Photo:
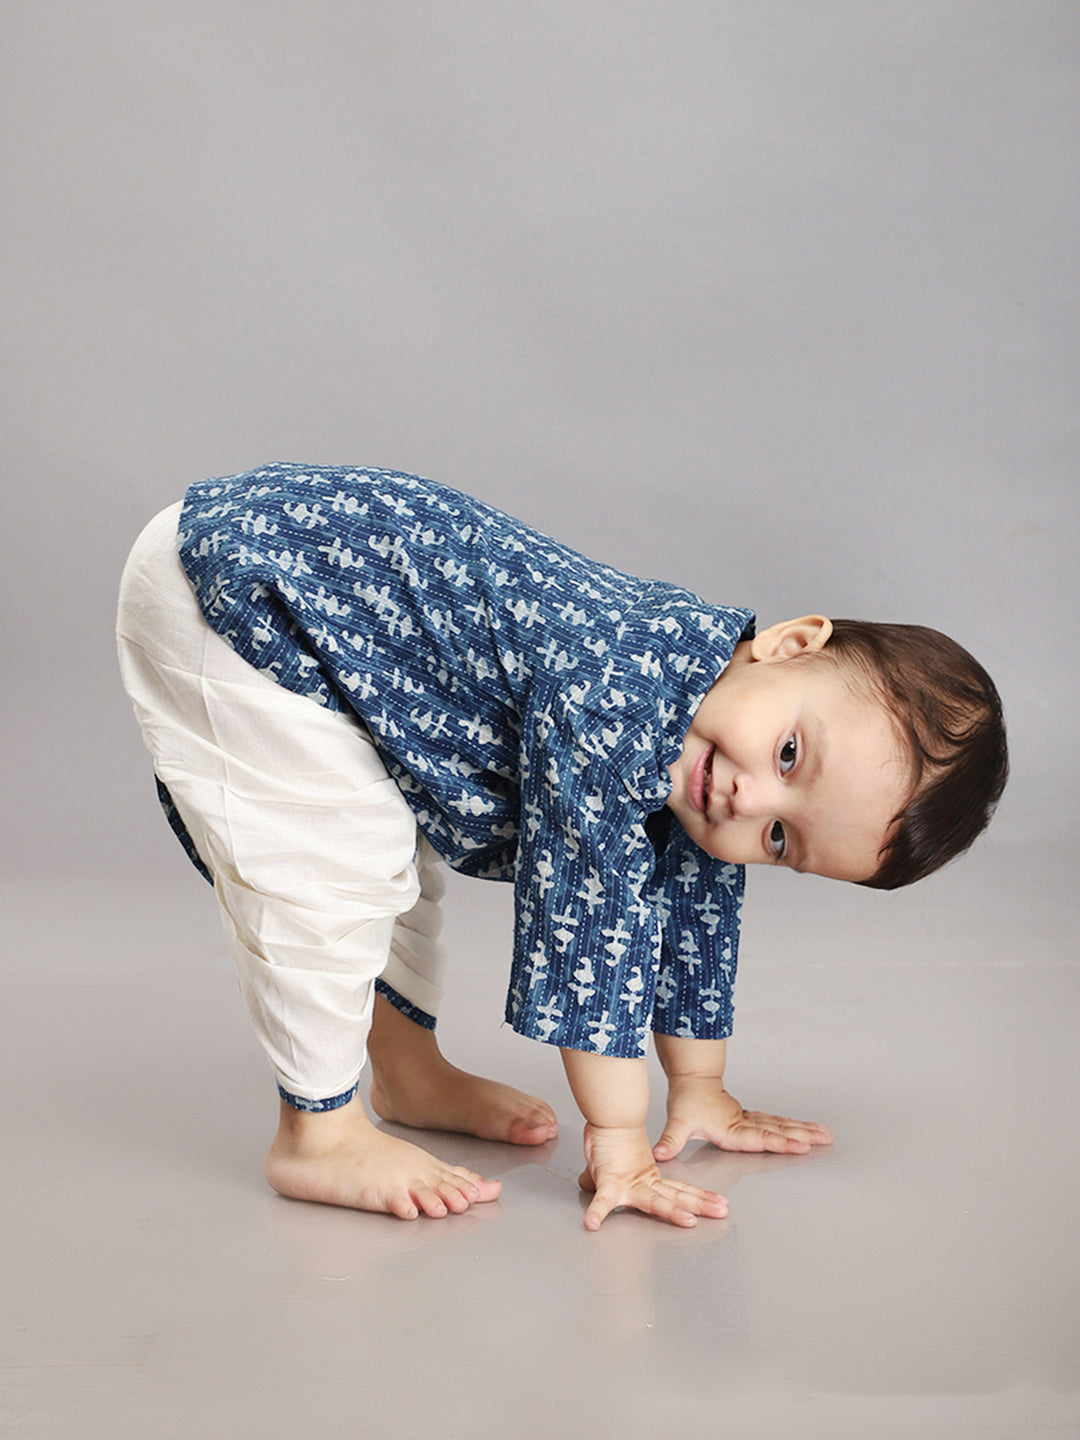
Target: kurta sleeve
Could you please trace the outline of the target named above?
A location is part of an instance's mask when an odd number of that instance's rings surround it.
[[[745,871],[743,866],[717,861],[700,849],[673,819],[670,837],[653,880],[653,898],[662,920],[662,956],[656,991],[653,1028],[661,1033],[699,1039],[723,1039],[732,1033],[734,988]]]
[[[660,912],[648,893],[655,860],[639,806],[604,760],[607,743],[616,743],[623,725],[614,716],[609,730],[583,736],[572,724],[573,700],[570,685],[531,715],[522,735],[521,780],[521,826],[515,882],[515,946],[506,1018],[519,1033],[562,1047],[636,1058],[647,1053],[662,940]]]

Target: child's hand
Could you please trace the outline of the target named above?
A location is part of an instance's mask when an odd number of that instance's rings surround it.
[[[652,1153],[657,1162],[676,1158],[690,1139],[701,1138],[722,1149],[734,1151],[805,1154],[814,1146],[831,1144],[833,1138],[829,1129],[820,1123],[801,1121],[766,1113],[747,1111],[724,1089],[722,1079],[711,1076],[687,1076],[669,1075],[667,1125]]]
[[[727,1213],[727,1200],[713,1192],[661,1176],[649,1146],[645,1125],[648,1103],[648,1073],[645,1059],[607,1057],[601,1054],[563,1049],[563,1058],[571,1088],[586,1120],[584,1139],[586,1167],[579,1180],[581,1188],[595,1192],[585,1216],[585,1228],[595,1232],[613,1209],[625,1205],[682,1227],[693,1227],[699,1215],[722,1219]]]
[[[663,1177],[658,1170],[643,1127],[612,1128],[586,1123],[584,1137],[586,1168],[578,1180],[583,1189],[595,1192],[584,1219],[585,1229],[596,1231],[610,1212],[620,1206],[627,1206],[682,1227],[695,1226],[699,1215],[724,1219],[728,1210],[727,1201],[716,1193]]]

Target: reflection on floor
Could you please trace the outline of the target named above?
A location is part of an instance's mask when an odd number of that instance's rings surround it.
[[[1078,904],[1068,867],[991,848],[914,891],[887,897],[804,877],[752,874],[729,1081],[743,1103],[828,1121],[838,1138],[831,1151],[800,1159],[727,1156],[692,1145],[671,1170],[729,1195],[731,1217],[684,1233],[620,1212],[594,1237],[581,1229],[579,1124],[555,1053],[501,1027],[511,897],[505,887],[453,882],[448,930],[457,970],[440,1033],[449,1056],[547,1096],[560,1112],[561,1138],[538,1153],[443,1135],[422,1143],[504,1181],[503,1199],[464,1216],[412,1224],[284,1201],[265,1188],[260,1163],[276,1101],[228,971],[210,896],[178,866],[155,875],[133,903],[89,880],[22,885],[4,899],[8,988],[1,1059],[6,1097],[1,1433],[12,1440],[373,1436],[585,1440],[639,1436],[995,1440],[1080,1435],[1076,1097],[1080,1094]],[[652,1130],[663,1116],[656,1085]]]

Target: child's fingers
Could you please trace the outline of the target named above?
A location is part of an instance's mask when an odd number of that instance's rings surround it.
[[[746,1117],[747,1122],[767,1137],[778,1137],[780,1142],[786,1142],[780,1147],[788,1152],[803,1153],[813,1146],[833,1144],[833,1135],[827,1127],[817,1122],[808,1122],[752,1111]],[[765,1148],[775,1151],[778,1147],[776,1141],[769,1141]]]
[[[834,1137],[830,1129],[822,1123],[788,1120],[780,1119],[780,1127],[783,1132],[796,1138],[805,1140],[811,1145],[827,1145],[833,1143]]]
[[[586,1167],[578,1177],[578,1183],[580,1188],[588,1192],[593,1192],[597,1189],[590,1170]]]
[[[728,1212],[728,1203],[725,1197],[715,1192],[682,1182],[674,1181],[666,1181],[661,1192],[668,1201],[677,1209],[690,1212],[695,1215],[705,1215],[711,1218],[725,1218]]]
[[[687,1123],[673,1119],[669,1119],[667,1126],[652,1152],[655,1159],[661,1161],[673,1159],[680,1153],[691,1137],[692,1127]]]
[[[724,1196],[681,1182],[665,1182],[659,1185],[643,1184],[622,1189],[602,1187],[597,1190],[585,1214],[584,1223],[587,1230],[596,1231],[614,1209],[625,1206],[682,1228],[690,1228],[696,1225],[699,1216],[722,1219],[728,1214],[728,1205]],[[581,1178],[583,1188],[594,1189],[587,1170]]]
[[[698,1212],[688,1208],[677,1200],[662,1196],[652,1196],[648,1204],[639,1207],[653,1217],[682,1228],[691,1228],[697,1225]]]
[[[811,1147],[811,1142],[797,1126],[789,1132],[778,1128],[765,1118],[749,1116],[743,1122],[733,1128],[730,1139],[724,1141],[722,1147],[748,1152],[806,1154]]]
[[[596,1191],[593,1199],[586,1211],[584,1222],[585,1229],[596,1232],[612,1210],[616,1208],[620,1202],[620,1198],[617,1194]]]
[[[667,1223],[683,1228],[693,1228],[701,1215],[714,1220],[725,1218],[728,1210],[726,1199],[718,1194],[681,1182],[663,1182],[658,1185],[642,1186],[626,1198],[624,1203]]]
[[[763,1112],[746,1112],[744,1117],[747,1122],[767,1130],[775,1131],[814,1144],[827,1144],[833,1141],[832,1132],[822,1123],[805,1121]]]
[[[591,1170],[587,1166],[578,1177],[579,1188],[593,1193],[593,1198],[586,1211],[584,1219],[584,1227],[590,1231],[596,1231],[611,1212],[622,1205],[631,1205],[635,1202],[630,1198],[626,1185],[620,1184],[606,1184],[597,1185]]]

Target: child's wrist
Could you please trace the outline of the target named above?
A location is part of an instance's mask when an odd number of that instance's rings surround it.
[[[668,1077],[667,1089],[669,1105],[673,1098],[697,1094],[705,1094],[712,1096],[726,1092],[722,1075],[700,1074],[679,1074]]]
[[[647,1137],[646,1123],[625,1125],[608,1125],[586,1120],[585,1128],[587,1139],[589,1135],[598,1136],[615,1140],[636,1141],[641,1137]]]
[[[706,1040],[680,1036],[669,1036],[656,1031],[654,1038],[657,1053],[669,1082],[669,1087],[678,1080],[707,1079],[722,1083],[726,1065],[726,1040]]]
[[[647,1064],[646,1060],[603,1056],[595,1053],[563,1049],[562,1054],[568,1080],[579,1108],[588,1123],[608,1131],[644,1129],[647,1119],[649,1092]]]

